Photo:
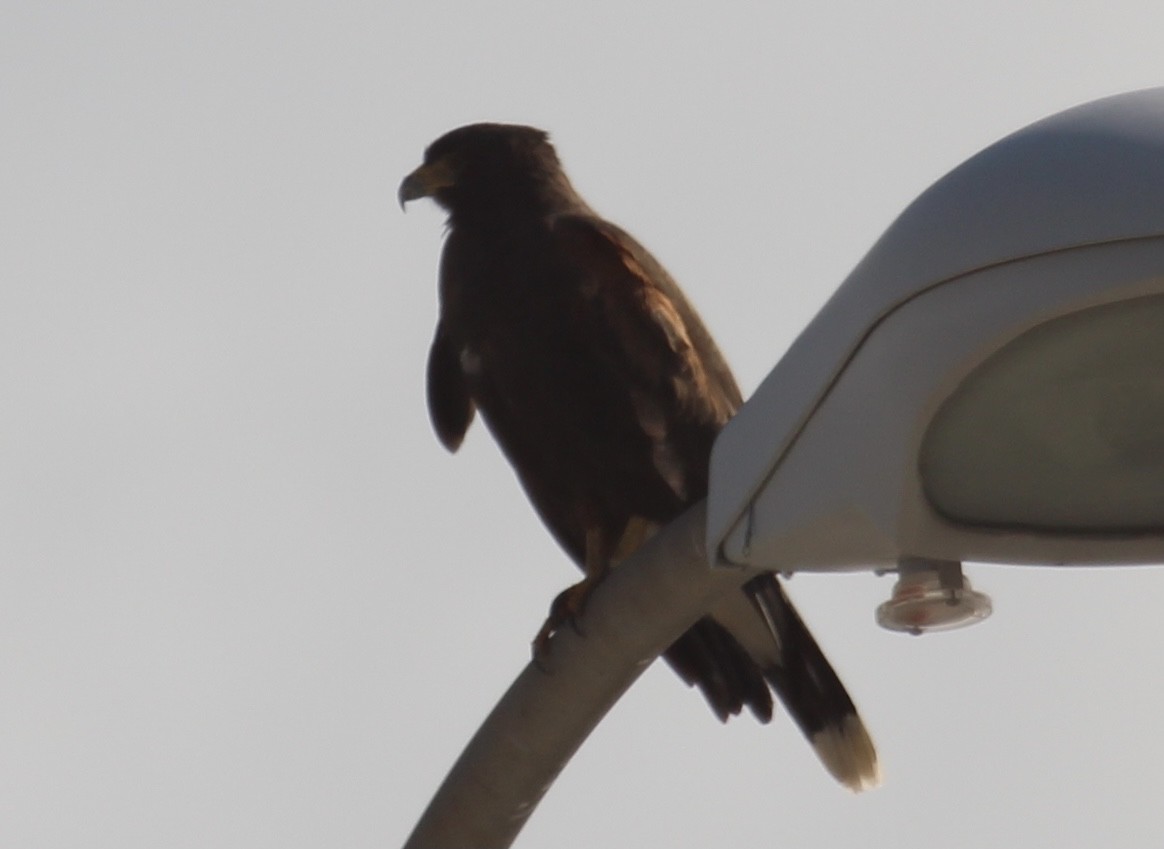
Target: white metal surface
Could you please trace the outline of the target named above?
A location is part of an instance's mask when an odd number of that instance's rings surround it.
[[[892,568],[903,556],[1033,563],[1123,563],[1164,561],[1164,538],[1147,535],[1104,538],[999,531],[957,526],[940,518],[924,499],[917,473],[917,453],[923,430],[939,405],[971,370],[1005,343],[1044,321],[1097,304],[1164,291],[1164,94],[1162,88],[1100,100],[1043,120],[991,146],[936,183],[906,210],[866,256],[723,433],[713,452],[708,529],[709,558],[761,568],[800,569]]]

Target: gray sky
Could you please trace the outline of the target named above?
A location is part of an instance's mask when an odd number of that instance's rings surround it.
[[[397,210],[394,189],[435,135],[476,119],[519,121],[549,128],[575,184],[597,209],[637,234],[685,285],[749,392],[896,214],[935,179],[999,136],[1080,101],[1161,83],[1159,3],[785,3],[410,3],[23,3],[0,6],[0,845],[18,847],[380,847],[400,844],[472,731],[522,666],[551,598],[577,575],[540,526],[484,428],[475,427],[458,456],[448,457],[431,435],[423,403],[423,367],[432,326],[442,217],[430,204]],[[783,714],[764,728],[745,718],[725,726],[664,667],[650,669],[584,746],[530,821],[518,846],[803,846],[1158,845],[1164,831],[1157,814],[1164,706],[1164,570],[1026,570],[977,565],[969,576],[995,599],[995,617],[968,631],[913,640],[878,630],[871,615],[892,584],[869,575],[797,576],[789,588],[852,691],[881,749],[886,786],[856,798],[834,785]]]

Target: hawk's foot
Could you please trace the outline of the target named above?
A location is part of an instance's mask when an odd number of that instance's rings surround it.
[[[559,593],[552,603],[548,617],[532,643],[533,661],[545,671],[543,661],[549,656],[549,641],[552,636],[568,623],[580,636],[586,636],[578,623],[591,594],[605,575],[587,577]]]

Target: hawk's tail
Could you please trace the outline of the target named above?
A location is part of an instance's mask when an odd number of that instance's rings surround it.
[[[881,778],[874,745],[848,693],[774,575],[768,573],[747,583],[742,594],[727,599],[686,633],[665,654],[670,663],[688,683],[698,685],[721,720],[739,712],[745,704],[763,723],[771,718],[773,705],[769,685],[776,692],[831,774],[849,789],[860,791],[877,785]]]
[[[775,644],[775,655],[766,660],[760,656],[765,676],[831,773],[854,792],[870,788],[880,783],[880,771],[873,743],[846,689],[780,585],[775,575],[767,574],[753,580],[744,588]]]

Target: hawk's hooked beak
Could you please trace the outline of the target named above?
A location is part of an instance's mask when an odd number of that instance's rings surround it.
[[[403,210],[408,201],[432,196],[439,190],[454,185],[454,174],[446,159],[440,159],[434,162],[423,164],[403,179],[398,191],[398,200]]]

